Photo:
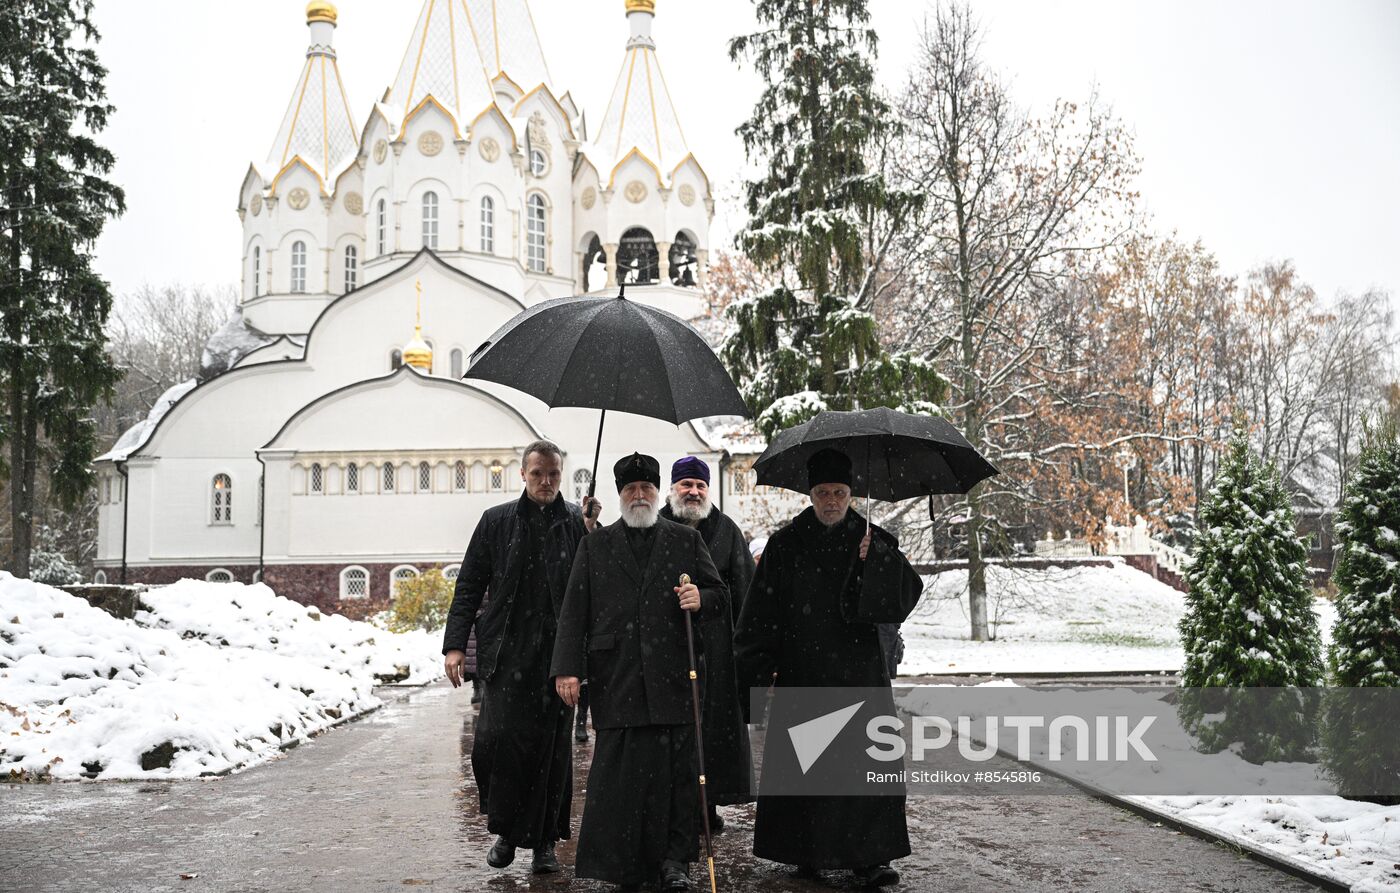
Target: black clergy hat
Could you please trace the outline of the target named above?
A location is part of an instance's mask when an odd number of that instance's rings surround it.
[[[614,466],[614,476],[617,489],[620,493],[625,486],[633,482],[646,481],[659,488],[660,484],[660,468],[658,460],[651,456],[634,452],[618,461]]]
[[[843,484],[850,487],[853,479],[851,460],[847,455],[834,449],[826,448],[812,455],[807,461],[808,483],[809,491],[822,484]]]

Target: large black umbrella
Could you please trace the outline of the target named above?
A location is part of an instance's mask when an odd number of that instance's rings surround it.
[[[939,417],[909,414],[886,408],[845,412],[823,411],[809,421],[779,433],[754,465],[758,483],[807,493],[807,460],[822,449],[831,448],[844,453],[852,460],[854,476],[851,495],[893,501],[934,494],[965,493],[982,480],[1000,473],[949,422]]]
[[[692,419],[721,415],[750,415],[731,377],[705,341],[687,322],[671,313],[625,299],[621,290],[616,298],[568,297],[544,301],[517,314],[472,353],[465,377],[501,383],[539,398],[550,407],[578,407],[602,409],[589,496],[594,494],[604,421],[609,409],[666,420],[678,425]]]

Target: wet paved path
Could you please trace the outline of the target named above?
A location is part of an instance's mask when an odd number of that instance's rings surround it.
[[[114,893],[300,891],[349,892],[417,889],[476,891],[596,891],[608,886],[572,879],[573,841],[560,845],[564,873],[532,879],[527,851],[501,873],[483,865],[490,839],[478,817],[468,758],[474,720],[465,688],[455,691],[440,683],[400,697],[379,711],[293,750],[282,759],[224,779],[169,783],[0,785],[0,891],[110,891]],[[1076,791],[1060,796],[910,798],[909,823],[914,855],[898,862],[904,891],[1200,891],[1282,893],[1315,888],[1220,847],[1168,830]],[[715,839],[720,890],[817,891],[850,887],[849,875],[830,872],[822,882],[792,880],[784,868],[751,856],[752,807],[724,808],[728,828]],[[575,813],[581,811],[590,746],[576,747]]]

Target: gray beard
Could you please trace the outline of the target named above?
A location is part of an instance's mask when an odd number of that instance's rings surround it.
[[[700,506],[694,506],[686,502],[675,494],[670,492],[667,497],[668,504],[677,520],[687,523],[696,523],[703,520],[709,516],[714,507],[707,497],[702,502]]]
[[[659,508],[657,504],[651,504],[647,506],[635,508],[625,506],[621,508],[621,516],[626,526],[634,528],[649,528],[655,525],[658,519]]]

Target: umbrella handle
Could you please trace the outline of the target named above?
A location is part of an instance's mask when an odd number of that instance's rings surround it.
[[[596,490],[596,481],[598,465],[600,456],[601,444],[606,413],[606,408],[600,413],[600,421],[596,445],[595,446],[595,454],[587,495],[590,500],[594,497]],[[595,516],[591,514],[585,515],[590,519]]]

